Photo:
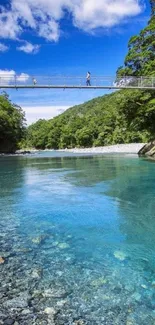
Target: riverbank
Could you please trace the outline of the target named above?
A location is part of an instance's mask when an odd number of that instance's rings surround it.
[[[146,143],[133,143],[129,144],[120,144],[108,146],[99,147],[87,148],[82,148],[64,149],[58,151],[62,151],[76,153],[91,153],[98,154],[102,153],[119,154],[124,154],[122,153],[129,154],[138,154],[138,152],[142,149],[145,144]]]
[[[17,151],[13,154],[13,153],[8,154],[4,153],[0,153],[0,156],[6,155],[26,155],[33,154],[44,151],[45,152],[53,152],[51,151],[63,152],[76,153],[83,154],[81,153],[88,154],[108,154],[106,153],[113,154],[138,154],[145,144],[146,143],[131,143],[129,144],[120,144],[107,146],[99,147],[84,148],[60,149],[56,150],[52,149],[39,150],[32,148],[34,149],[22,149]]]

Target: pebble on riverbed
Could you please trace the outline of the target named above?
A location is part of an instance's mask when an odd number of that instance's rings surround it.
[[[56,314],[56,310],[52,307],[47,307],[46,309],[45,307],[44,313],[46,313],[46,314],[54,316]]]
[[[85,325],[85,322],[84,321],[80,319],[80,320],[73,321],[75,322],[72,324],[77,325]]]
[[[125,260],[127,256],[126,255],[123,251],[118,251],[120,250],[114,252],[114,257],[119,260],[122,261],[124,261]]]
[[[43,272],[42,268],[35,268],[37,269],[33,269],[31,274],[32,278],[36,279],[40,279],[42,277],[43,273]]]
[[[91,282],[91,285],[95,287],[99,287],[107,283],[107,279],[105,277],[101,277],[97,279],[96,279]]]
[[[69,244],[65,243],[59,243],[58,246],[60,249],[66,249],[70,247]]]
[[[0,256],[0,264],[4,264],[5,260],[4,258]]]
[[[36,244],[37,245],[43,244],[43,243],[48,236],[46,235],[42,235],[32,238],[32,243]]]

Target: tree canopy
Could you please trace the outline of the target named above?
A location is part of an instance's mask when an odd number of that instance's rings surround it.
[[[155,76],[155,2],[154,0],[150,0],[151,12],[151,17],[147,25],[144,29],[143,28],[139,34],[139,35],[134,36],[133,35],[129,41],[128,46],[128,52],[125,58],[124,65],[117,70],[117,75],[120,76],[128,75],[133,76],[146,76],[148,75]]]
[[[15,151],[18,147],[19,143],[22,139],[25,133],[25,117],[24,113],[20,107],[16,105],[11,103],[7,94],[3,94],[1,95],[0,96],[0,152],[6,153],[10,153],[15,152]]]
[[[40,120],[36,123],[28,127],[27,134],[27,145],[40,149],[50,148],[57,149],[61,148],[86,147],[107,145],[119,143],[141,142],[145,142],[149,141],[155,137],[155,105],[154,92],[149,92],[137,90],[123,90],[101,97],[92,100],[84,104],[76,106],[67,110],[67,111],[51,120]]]

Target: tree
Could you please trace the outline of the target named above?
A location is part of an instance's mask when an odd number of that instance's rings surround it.
[[[79,130],[77,130],[76,135],[77,142],[78,146],[83,147],[91,147],[93,144],[93,135],[92,130],[88,129],[90,128],[85,127]]]
[[[126,56],[124,63],[124,67],[120,67],[117,71],[117,76],[142,76],[149,75],[155,76],[155,2],[154,0],[150,0],[151,10],[151,17],[146,27],[142,30],[141,30],[140,34],[136,36],[132,36],[128,44],[128,53]]]
[[[0,152],[6,153],[10,153],[14,152],[18,149],[19,145],[19,143],[25,135],[25,115],[21,108],[10,101],[8,95],[4,92],[0,97]]]
[[[155,15],[155,1],[154,0],[150,0],[151,12],[151,16]]]
[[[37,149],[45,149],[47,140],[48,138],[48,128],[49,124],[46,120],[42,119],[40,119],[35,123],[30,126],[27,131],[27,146],[29,146],[29,145],[36,148]]]

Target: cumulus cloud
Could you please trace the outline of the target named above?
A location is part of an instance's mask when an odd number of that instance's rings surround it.
[[[134,16],[140,13],[142,8],[141,9],[140,3],[136,0],[114,0],[116,1],[110,0],[81,0],[83,1],[78,1],[73,10],[74,24],[78,27],[88,32],[101,27],[112,27],[122,22],[126,18],[130,16]]]
[[[143,0],[70,0],[10,0],[10,10],[3,6],[0,7],[0,37],[5,38],[16,39],[20,37],[21,33],[25,32],[29,29],[34,30],[38,36],[40,36],[49,41],[58,41],[60,34],[60,22],[67,10],[70,15],[74,26],[88,32],[92,32],[98,28],[110,28],[117,25],[127,18],[138,15],[142,11],[143,7],[141,1]]]
[[[21,34],[23,30],[18,19],[18,14],[12,9],[9,11],[2,6],[0,8],[0,38],[2,38],[7,39],[5,38],[11,39],[15,39]]]
[[[29,75],[25,73],[17,74],[16,73],[14,70],[0,70],[0,83],[4,85],[9,85],[7,84],[13,83],[14,85],[15,81],[15,80],[21,83],[23,82],[24,83],[29,79]]]
[[[8,46],[4,45],[5,44],[0,43],[0,52],[6,52],[8,50]]]
[[[29,75],[25,73],[21,73],[19,76],[17,73],[16,78],[16,80],[20,82],[24,82],[25,84],[26,80],[27,82],[30,76]]]
[[[28,54],[37,54],[40,48],[40,47],[39,45],[35,45],[28,42],[25,42],[25,44],[18,47],[17,48],[18,51],[22,51]]]

